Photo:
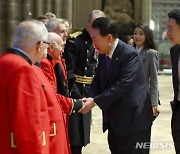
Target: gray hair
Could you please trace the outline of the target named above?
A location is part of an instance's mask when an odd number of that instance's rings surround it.
[[[88,16],[87,21],[90,23],[91,22],[93,18],[106,17],[105,13],[103,11],[99,10],[93,10]]]
[[[21,22],[17,27],[15,33],[13,43],[13,47],[16,47],[27,50],[32,50],[38,42],[43,41],[47,41],[47,37],[48,33],[46,28],[43,23],[37,20],[28,20]]]
[[[49,19],[54,18],[56,18],[56,15],[55,14],[51,12],[48,12],[43,15],[45,16]]]
[[[59,18],[52,18],[54,19],[49,19],[45,25],[49,33],[50,32],[55,32],[57,28],[59,25],[60,24],[64,24],[64,20]]]

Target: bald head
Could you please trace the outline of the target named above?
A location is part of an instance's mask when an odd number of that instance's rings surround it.
[[[59,59],[61,54],[62,54],[64,45],[63,39],[57,34],[53,32],[49,32],[48,35],[48,41],[50,44],[50,46],[48,50],[48,54],[54,59]]]
[[[53,32],[49,32],[48,35],[48,42],[51,44],[58,42],[57,41],[61,42],[61,44],[63,44],[63,40],[62,40],[61,36],[60,36],[57,34]]]

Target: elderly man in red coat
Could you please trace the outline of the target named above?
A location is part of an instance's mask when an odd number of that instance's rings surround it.
[[[61,106],[64,113],[65,118],[66,122],[67,129],[68,127],[68,118],[72,111],[73,113],[78,111],[83,105],[82,101],[81,101],[77,99],[68,98],[62,95],[57,93],[57,84],[56,80],[57,80],[54,68],[60,56],[61,51],[62,52],[64,44],[62,39],[58,34],[51,32],[49,32],[48,35],[48,42],[50,42],[50,44],[48,48],[48,53],[47,58],[43,59],[41,63],[41,67],[45,75],[51,84],[54,90],[54,91],[57,95],[58,100],[60,105]]]
[[[41,84],[39,78],[32,67],[32,64],[39,60],[42,55],[47,53],[47,31],[43,23],[35,20],[29,20],[21,23],[17,26],[13,43],[13,48],[7,50],[0,58],[0,121],[1,125],[0,130],[0,153],[5,154],[49,154],[49,116],[47,103],[46,98],[44,92],[45,86]]]
[[[40,79],[40,82],[43,86],[44,84],[44,91],[47,101],[49,116],[50,127],[49,144],[49,153],[52,154],[71,154],[70,143],[69,144],[68,132],[66,128],[65,120],[64,117],[64,113],[59,105],[59,103],[57,99],[57,97],[50,82],[48,81],[41,68],[40,67],[40,63],[47,55],[48,54],[44,54],[40,60],[33,65],[33,68],[35,72]]]
[[[46,96],[49,114],[50,124],[50,138],[49,143],[50,147],[49,148],[50,154],[71,154],[70,144],[69,142],[68,133],[66,127],[62,109],[59,105],[58,101],[51,85],[43,73],[40,67],[36,66],[34,66],[34,69],[36,73],[41,79],[41,84],[45,86],[44,91]]]

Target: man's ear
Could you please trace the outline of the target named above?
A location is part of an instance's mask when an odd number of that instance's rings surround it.
[[[37,48],[37,52],[40,52],[42,48],[43,42],[41,40],[37,45],[36,50]]]
[[[109,42],[111,42],[113,38],[111,34],[108,34],[107,38]]]
[[[49,44],[48,48],[49,48],[50,51],[53,51],[54,49],[54,45],[53,44]]]

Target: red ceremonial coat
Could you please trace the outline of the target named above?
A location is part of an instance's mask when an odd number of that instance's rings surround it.
[[[69,115],[71,112],[73,107],[72,104],[72,99],[59,94],[57,94],[57,87],[56,78],[54,70],[55,61],[53,64],[53,61],[51,61],[46,58],[41,62],[41,67],[43,71],[43,72],[53,87],[54,91],[57,95],[58,100],[62,108],[64,113],[67,115]]]
[[[39,79],[32,68],[32,64],[29,58],[15,49],[10,49],[0,57],[0,119],[0,125],[1,123],[0,132],[0,153],[3,154],[49,154],[49,116],[46,98],[44,94],[43,85],[39,84]]]
[[[41,80],[41,84],[44,85],[44,90],[46,97],[48,105],[49,116],[50,120],[50,139],[49,146],[50,144],[49,150],[50,148],[50,154],[69,154],[71,153],[68,135],[68,131],[65,125],[63,114],[61,107],[59,105],[58,101],[51,85],[45,76],[42,71],[39,67],[34,65],[33,67],[37,75],[39,76]]]

